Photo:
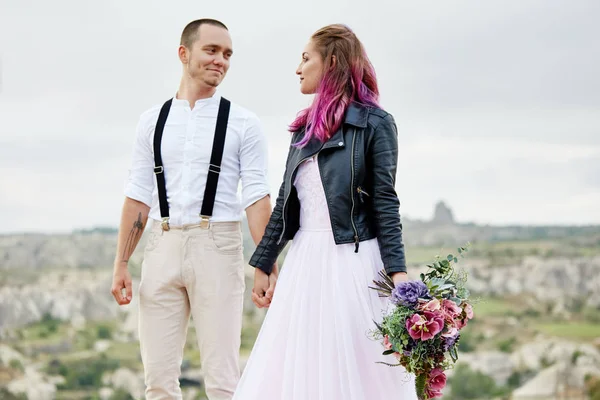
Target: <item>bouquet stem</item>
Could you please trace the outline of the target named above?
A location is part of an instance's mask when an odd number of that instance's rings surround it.
[[[427,396],[425,388],[426,384],[426,374],[421,374],[416,376],[415,382],[416,388],[416,393],[419,400],[429,400]]]

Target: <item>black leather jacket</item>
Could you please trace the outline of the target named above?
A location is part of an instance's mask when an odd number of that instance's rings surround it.
[[[288,241],[292,239],[299,229],[300,205],[296,190],[293,184],[298,167],[303,161],[318,153],[318,163],[329,210],[335,244],[355,243],[355,250],[359,252],[359,242],[377,237],[385,270],[389,274],[406,271],[404,247],[402,239],[402,226],[399,213],[399,201],[394,187],[398,155],[397,130],[392,115],[380,109],[363,106],[357,103],[351,103],[346,112],[344,123],[332,137],[324,143],[314,140],[301,149],[290,145],[284,177],[273,212],[262,239],[250,260],[250,264],[270,274],[273,265]],[[300,142],[304,130],[292,134],[292,143]]]

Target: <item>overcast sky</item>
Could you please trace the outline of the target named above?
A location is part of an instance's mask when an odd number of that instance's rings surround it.
[[[315,30],[327,24],[341,22],[351,26],[363,42],[378,74],[384,108],[393,114],[398,124],[400,149],[397,184],[402,214],[414,218],[429,218],[438,199],[450,204],[458,221],[497,224],[600,224],[600,2],[596,0],[476,1],[312,1],[292,2],[269,0],[241,1],[164,1],[0,0],[0,232],[31,231],[49,232],[118,224],[135,127],[140,113],[175,94],[182,70],[176,54],[181,31],[187,22],[204,16],[220,19],[230,27],[235,55],[220,93],[255,112],[261,118],[270,146],[270,183],[275,194],[281,180],[289,138],[285,127],[311,99],[300,94],[295,70],[304,44]]]

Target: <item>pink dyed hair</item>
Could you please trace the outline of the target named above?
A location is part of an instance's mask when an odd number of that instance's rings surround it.
[[[315,97],[311,106],[301,111],[288,129],[293,132],[306,128],[305,133],[301,141],[295,144],[298,148],[306,145],[311,139],[315,138],[323,142],[327,140],[338,130],[342,123],[347,109],[352,101],[368,106],[378,107],[379,93],[375,72],[362,44],[351,29],[344,25],[334,24],[322,28],[312,35],[311,40],[314,46],[320,54],[324,62],[324,73],[317,89]]]

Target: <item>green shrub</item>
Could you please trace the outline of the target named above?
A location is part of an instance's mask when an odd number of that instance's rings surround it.
[[[471,333],[467,330],[462,332],[461,332],[459,341],[458,346],[459,351],[462,352],[469,353],[467,352],[472,352],[475,350],[476,346],[476,340]]]
[[[587,393],[589,397],[589,400],[600,400],[600,379],[597,377],[589,375],[585,377],[585,382]]]
[[[24,367],[20,361],[16,359],[12,359],[9,363],[9,368],[23,372],[24,372]]]
[[[20,394],[16,395],[11,392],[6,388],[4,387],[0,387],[0,399],[5,400],[27,400],[27,396],[24,394]]]
[[[112,330],[110,326],[106,325],[99,325],[97,329],[97,337],[100,339],[111,339],[112,337]]]
[[[512,353],[517,343],[517,339],[514,337],[510,337],[510,338],[500,341],[497,346],[498,346],[498,350],[505,353]]]
[[[583,319],[588,322],[600,324],[600,310],[599,310],[595,308],[587,307],[583,309],[582,315]]]
[[[123,389],[117,389],[110,398],[110,400],[134,400],[134,399],[128,392]]]
[[[41,325],[45,328],[46,336],[57,332],[58,328],[59,325],[61,321],[52,317],[49,313],[45,313],[42,318],[41,323]]]
[[[480,372],[471,370],[469,366],[464,364],[457,364],[455,368],[454,373],[450,382],[450,392],[449,399],[454,400],[487,399],[492,398],[506,394],[506,389],[498,387],[491,377]]]
[[[110,359],[103,355],[98,358],[93,359],[81,360],[66,364],[62,367],[59,367],[61,373],[65,378],[66,382],[58,389],[67,390],[96,388],[102,386],[102,377],[105,372],[116,370],[119,366],[119,361]]]

